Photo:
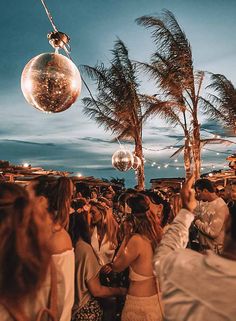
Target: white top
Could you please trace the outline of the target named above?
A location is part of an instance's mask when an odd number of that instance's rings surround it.
[[[36,296],[37,297],[31,297],[27,299],[24,305],[24,311],[26,315],[29,319],[33,321],[36,320],[37,315],[42,308],[48,307],[49,298],[51,286],[51,279],[50,274],[51,276],[50,267],[45,281],[41,288],[38,292]],[[64,308],[65,288],[63,278],[61,273],[57,273],[57,291],[58,295],[57,297],[58,317],[58,321],[62,315]],[[3,321],[13,321],[12,317],[11,317],[2,305],[0,305],[0,320]]]
[[[100,246],[99,248],[98,234],[97,232],[97,228],[95,225],[91,239],[91,244],[98,258],[99,262],[100,265],[104,265],[112,262],[115,252],[115,246],[107,239],[106,234],[104,237]]]
[[[165,321],[236,321],[236,306],[235,302],[236,294],[236,261],[226,259],[217,255],[210,251],[205,255],[183,248],[187,245],[188,239],[188,230],[194,218],[193,214],[186,210],[182,209],[177,216],[164,236],[154,256],[154,270],[160,282],[165,312]]]
[[[75,260],[74,249],[72,249],[64,252],[60,254],[56,254],[52,256],[54,262],[57,269],[61,273],[63,278],[64,292],[64,299],[63,297],[64,304],[62,313],[60,319],[60,321],[70,321],[71,319],[71,313],[74,302],[74,294],[75,272]]]
[[[201,245],[203,245],[217,253],[222,249],[223,245],[224,238],[225,232],[224,233],[226,220],[229,214],[228,208],[226,204],[222,198],[218,197],[218,198],[210,202],[203,202],[200,206],[199,211],[198,209],[199,214],[198,219],[194,222],[199,231],[199,240]]]

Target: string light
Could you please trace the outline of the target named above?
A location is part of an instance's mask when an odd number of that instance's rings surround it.
[[[23,166],[24,168],[28,168],[29,167],[29,163],[24,163]]]

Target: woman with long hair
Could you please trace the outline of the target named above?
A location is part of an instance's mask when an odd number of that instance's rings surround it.
[[[52,256],[58,271],[63,276],[64,288],[65,286],[64,309],[60,321],[66,321],[70,320],[72,307],[74,300],[74,251],[70,237],[66,229],[69,223],[70,206],[73,193],[73,183],[68,177],[60,177],[59,179],[55,179],[45,176],[41,176],[33,179],[27,187],[31,199],[36,200],[41,208],[47,209],[51,218],[51,222],[50,226],[52,233],[49,244],[53,256]]]
[[[14,183],[0,183],[0,321],[21,320],[36,320],[39,315],[44,309],[48,307],[48,301],[50,296],[51,284],[49,269],[51,256],[51,252],[49,246],[49,240],[51,235],[51,231],[49,227],[50,219],[48,212],[41,208],[37,204],[30,201],[28,194],[24,188]],[[57,321],[62,313],[64,288],[58,279],[55,285],[58,291],[57,302],[58,314],[54,316]]]
[[[117,237],[118,229],[118,225],[113,216],[111,208],[107,207],[99,202],[89,201],[90,209],[91,223],[90,227],[91,233],[91,244],[99,259],[100,264],[104,265],[111,262],[114,256],[115,250],[118,245]]]
[[[122,271],[129,266],[130,274],[129,272],[130,284],[126,300],[121,319],[123,321],[161,321],[161,308],[159,304],[159,298],[152,266],[153,252],[155,248],[160,241],[162,234],[160,227],[159,232],[149,214],[150,210],[150,201],[145,195],[138,193],[130,197],[127,201],[128,204],[131,209],[131,215],[133,218],[133,234],[125,238],[116,256],[112,265],[112,270],[116,272]]]
[[[159,194],[152,191],[145,191],[144,194],[145,195],[149,198],[150,202],[149,206],[150,208],[150,216],[154,218],[159,225],[164,229],[167,224],[173,219],[172,211],[170,203],[160,195]]]
[[[72,321],[101,321],[103,313],[102,309],[96,298],[103,298],[111,296],[125,295],[127,289],[119,288],[112,288],[101,285],[99,278],[99,273],[101,268],[96,255],[91,245],[91,241],[88,223],[83,212],[82,212],[74,216],[74,242],[76,243],[75,248],[76,284],[75,289],[75,302],[72,315]]]

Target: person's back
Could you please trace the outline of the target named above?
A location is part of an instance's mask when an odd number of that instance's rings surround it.
[[[48,271],[46,279],[37,293],[28,297],[27,298],[22,305],[23,310],[25,315],[29,321],[36,321],[38,315],[41,310],[48,306],[51,290],[51,280],[50,271]],[[64,285],[63,278],[57,273],[57,315],[58,321],[62,314],[64,307]],[[0,321],[15,321],[9,313],[5,306],[0,304]]]
[[[32,200],[37,203],[41,209],[50,210],[50,215],[51,219],[48,223],[48,227],[50,231],[50,238],[48,241],[48,246],[50,247],[50,251],[58,273],[62,275],[63,279],[64,293],[64,308],[61,316],[60,321],[66,321],[71,319],[71,311],[74,300],[74,252],[71,240],[69,235],[65,229],[66,224],[69,220],[69,206],[72,188],[72,182],[69,180],[63,177],[59,180],[52,180],[48,177],[40,176],[35,179],[28,184],[27,189]]]
[[[162,280],[162,297],[164,301],[165,311],[165,318],[169,321],[203,321],[214,320],[216,321],[235,320],[236,312],[235,297],[236,299],[236,261],[231,261],[217,255],[210,251],[205,255],[186,249],[181,250],[176,250],[170,257],[163,260],[160,268],[165,271]]]
[[[125,305],[122,314],[121,321],[141,321],[145,320],[154,321],[161,321],[161,310],[157,288],[152,266],[153,250],[154,246],[157,245],[161,235],[161,229],[159,234],[157,233],[149,214],[150,209],[149,205],[150,203],[147,197],[139,193],[128,198],[128,204],[131,209],[131,214],[133,217],[133,235],[126,236],[115,258],[111,269],[116,272],[122,271],[129,266],[129,272],[130,284],[126,298]]]
[[[225,231],[224,247],[220,256],[211,251],[207,251],[205,255],[196,252],[185,248],[188,242],[189,228],[194,218],[193,211],[196,205],[194,194],[191,188],[193,177],[184,185],[182,193],[183,208],[178,214],[163,238],[160,245],[156,250],[154,258],[154,269],[161,286],[163,303],[164,303],[165,320],[170,321],[207,321],[211,320],[220,321],[235,321],[236,311],[235,299],[236,295],[236,220],[228,219]]]
[[[133,237],[128,241],[132,243],[132,248],[137,248],[137,256],[136,260],[131,263],[130,266],[129,279],[130,277],[130,285],[128,290],[128,294],[135,296],[142,297],[146,297],[154,295],[157,293],[156,284],[155,279],[153,273],[153,268],[152,264],[153,254],[152,246],[150,240],[140,235],[136,234],[132,236]]]

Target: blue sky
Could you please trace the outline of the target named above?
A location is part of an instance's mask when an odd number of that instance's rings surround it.
[[[68,170],[98,177],[124,177],[130,186],[135,184],[133,171],[121,173],[111,168],[111,155],[119,146],[115,143],[111,143],[112,136],[83,115],[81,98],[88,94],[85,88],[82,89],[82,95],[70,109],[60,114],[44,114],[27,104],[21,92],[20,85],[21,73],[26,63],[33,57],[41,53],[53,51],[47,41],[47,35],[52,29],[40,0],[8,1],[1,0],[1,18],[0,22],[1,38],[0,65],[0,159],[7,159],[14,163],[28,162],[35,166],[57,169]],[[223,1],[215,0],[171,0],[122,0],[118,1],[112,0],[46,0],[58,29],[67,33],[71,37],[72,57],[77,65],[84,64],[93,65],[99,62],[108,63],[110,56],[110,52],[117,37],[121,38],[129,48],[130,56],[133,60],[148,61],[154,48],[149,32],[135,23],[135,19],[145,14],[158,14],[165,8],[173,12],[184,30],[192,46],[195,68],[223,74],[236,85],[236,43],[235,39],[236,29],[235,19],[236,11],[236,2],[232,0]],[[180,144],[181,133],[177,128],[171,129],[162,121],[155,119],[146,124],[144,131],[144,140],[145,156],[151,163],[146,162],[146,178],[148,183],[151,178],[160,177],[183,176],[181,156],[176,163],[168,158],[174,150],[152,151],[146,149],[158,150],[171,145]],[[203,166],[206,172],[215,165],[218,169],[226,164],[224,152],[235,150],[235,145],[227,147],[208,146],[209,150],[215,148],[215,152],[206,151],[203,155]],[[212,133],[203,132],[203,136],[212,137],[214,132],[224,136],[224,130],[214,123],[200,117],[203,128]],[[154,87],[146,80],[142,85],[145,91],[152,92]],[[173,167],[163,168],[167,162]],[[155,166],[151,166],[152,162],[156,162]]]

